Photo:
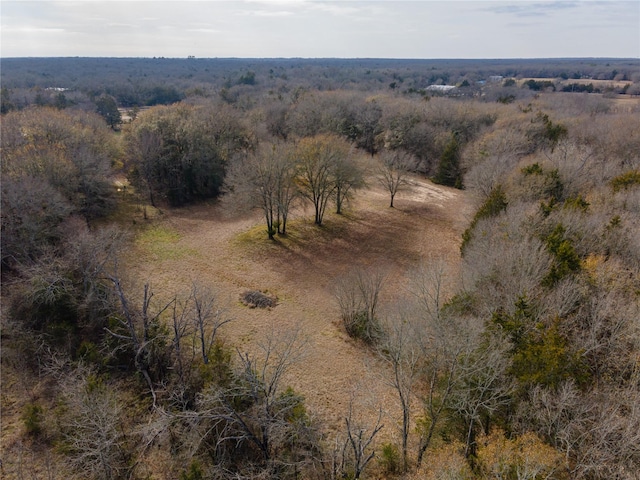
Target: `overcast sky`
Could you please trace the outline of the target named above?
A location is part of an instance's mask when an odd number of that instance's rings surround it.
[[[329,1],[320,0],[146,1],[88,0],[72,1],[9,1],[1,0],[1,57],[44,56],[184,57],[222,57],[465,58],[617,57],[640,58],[640,1],[581,0],[537,1],[512,0],[508,1],[461,0],[438,1],[411,0]]]

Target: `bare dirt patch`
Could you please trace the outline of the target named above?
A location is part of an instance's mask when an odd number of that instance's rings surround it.
[[[361,345],[349,338],[344,331],[332,290],[336,278],[356,266],[383,268],[388,276],[383,298],[389,303],[401,296],[406,272],[420,262],[432,256],[445,259],[454,271],[458,267],[460,236],[466,224],[470,208],[463,192],[434,185],[423,179],[415,178],[411,191],[401,192],[396,196],[396,208],[388,208],[389,195],[377,187],[359,193],[345,215],[327,214],[323,227],[314,226],[312,212],[301,208],[293,217],[286,236],[269,241],[258,211],[242,218],[230,218],[220,204],[167,211],[154,227],[170,232],[162,237],[170,239],[170,244],[158,255],[158,248],[138,243],[135,252],[131,252],[137,283],[150,281],[158,295],[170,295],[187,288],[193,280],[213,286],[234,320],[225,326],[223,334],[228,342],[250,352],[254,343],[270,332],[298,328],[306,341],[304,361],[295,367],[287,380],[288,384],[305,396],[309,409],[330,428],[341,427],[351,393],[369,402],[372,414],[379,403],[392,412],[397,407],[394,392],[383,382],[383,369],[376,358]],[[248,308],[238,300],[245,291],[267,292],[278,300],[278,307],[269,309]]]

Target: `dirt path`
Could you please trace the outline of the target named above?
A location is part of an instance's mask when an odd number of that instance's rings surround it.
[[[258,213],[241,219],[225,217],[221,206],[201,206],[169,211],[160,221],[160,226],[175,233],[169,251],[160,252],[141,246],[136,255],[138,281],[150,281],[159,296],[173,294],[176,290],[187,289],[193,279],[213,287],[234,321],[224,327],[223,335],[232,345],[248,350],[270,331],[299,329],[306,342],[304,360],[293,368],[287,382],[297,391],[304,395],[309,409],[329,427],[340,425],[352,393],[374,405],[381,404],[393,411],[396,403],[393,391],[383,382],[377,359],[346,335],[340,325],[339,313],[331,292],[334,279],[356,265],[379,267],[388,272],[387,286],[384,293],[387,301],[397,297],[407,270],[429,256],[444,257],[453,266],[458,265],[460,236],[468,217],[468,207],[463,192],[434,185],[427,181],[415,179],[412,191],[398,193],[394,210],[388,207],[388,194],[375,188],[358,194],[346,216],[327,214],[323,228],[312,225],[312,212],[295,215],[289,227],[289,235],[285,241],[271,243],[267,238]],[[244,290],[262,290],[277,295],[280,303],[272,310],[248,309],[237,300]]]

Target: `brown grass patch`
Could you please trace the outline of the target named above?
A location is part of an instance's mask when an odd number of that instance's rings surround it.
[[[466,226],[469,206],[462,192],[433,184],[417,177],[414,189],[397,194],[396,208],[388,208],[388,194],[377,188],[359,192],[344,215],[328,212],[322,226],[313,224],[313,211],[299,207],[292,215],[285,235],[269,240],[259,211],[237,217],[229,216],[223,204],[213,204],[166,211],[162,217],[155,220],[150,232],[141,235],[130,253],[131,274],[139,285],[150,280],[159,299],[180,292],[194,280],[214,288],[233,321],[222,328],[226,342],[244,351],[253,351],[254,344],[270,332],[297,328],[305,340],[305,361],[294,366],[286,378],[286,383],[304,396],[309,409],[330,430],[342,429],[350,398],[354,395],[365,404],[363,414],[375,417],[378,405],[382,404],[386,411],[397,413],[396,395],[383,379],[384,365],[370,351],[348,337],[340,320],[340,313],[333,295],[335,280],[356,266],[384,269],[388,279],[383,292],[383,299],[388,305],[402,297],[407,272],[419,263],[432,256],[445,258],[454,272],[459,262],[460,235]],[[277,300],[277,308],[248,308],[238,299],[246,292],[262,292]],[[391,437],[396,430],[389,426],[382,435]],[[162,247],[151,245],[154,237]]]

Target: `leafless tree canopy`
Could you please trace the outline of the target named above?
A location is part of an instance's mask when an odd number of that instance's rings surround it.
[[[340,310],[343,324],[348,334],[353,337],[362,339],[367,343],[375,343],[381,335],[380,319],[378,313],[380,293],[385,283],[386,276],[384,272],[373,269],[356,268],[345,276],[336,280],[333,291]]]
[[[396,195],[399,191],[407,188],[409,184],[408,174],[415,166],[415,161],[410,154],[399,150],[387,150],[381,153],[381,165],[378,170],[378,182],[390,193],[390,207],[394,208],[394,200]]]
[[[2,59],[1,136],[2,409],[1,476],[11,478],[331,479],[384,477],[621,480],[637,479],[640,471],[640,175],[640,67],[627,59],[484,60],[132,59]],[[143,244],[176,218],[223,230],[240,217],[250,233],[257,211],[271,241],[253,246],[253,235],[225,236],[226,254],[259,257],[274,252],[287,266],[268,259],[266,280],[283,276],[273,290],[286,300],[300,295],[284,290],[298,281],[298,266],[331,267],[316,278],[318,290],[331,283],[336,309],[321,304],[300,323],[328,335],[371,369],[376,408],[365,408],[355,395],[347,404],[345,392],[323,392],[337,400],[316,415],[318,396],[308,390],[304,331],[246,329],[245,317],[274,318],[289,308],[265,291],[245,290],[244,264],[203,251],[165,258]],[[380,233],[403,240],[404,228],[428,223],[463,235],[437,239],[461,250],[459,258],[437,259],[429,232],[411,252],[388,242],[388,259],[368,237]],[[358,199],[354,194],[374,182],[393,203],[411,186],[410,175],[459,187],[445,203],[413,197],[410,209],[381,211],[379,188]],[[290,219],[312,214],[314,235],[300,243],[292,230],[305,223]],[[350,252],[310,247],[314,239],[330,238],[341,249],[359,241],[350,266]],[[353,376],[326,384],[347,391]],[[202,280],[176,284],[209,268]],[[182,238],[171,245],[180,249],[190,242]],[[428,87],[449,84],[446,93]],[[393,219],[391,226],[370,219]]]

